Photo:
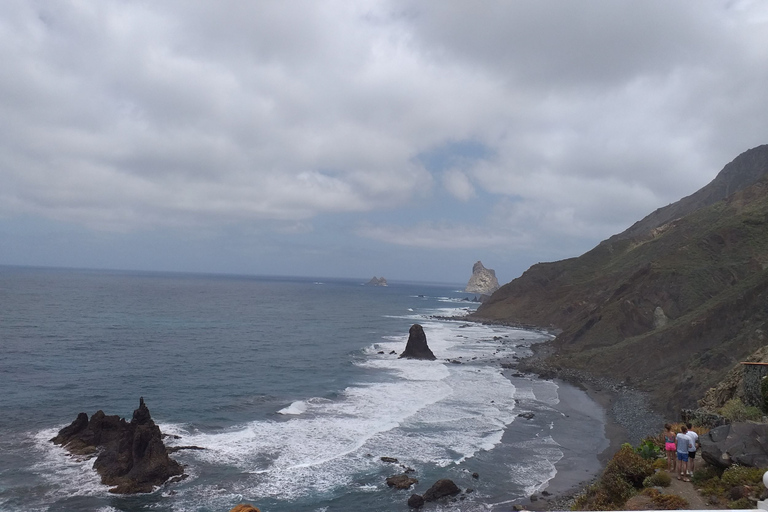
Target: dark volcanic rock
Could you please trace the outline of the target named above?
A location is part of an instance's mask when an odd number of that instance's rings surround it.
[[[51,441],[62,446],[74,454],[81,455],[98,454],[93,466],[101,477],[103,484],[114,486],[109,492],[127,494],[151,492],[154,487],[162,484],[172,477],[184,474],[181,465],[170,459],[162,440],[162,434],[151,418],[149,411],[141,397],[139,408],[135,410],[130,424],[117,415],[107,416],[101,411],[96,412],[88,421],[87,414],[81,412],[72,424],[62,429]]]
[[[461,491],[457,485],[450,479],[440,479],[428,489],[424,495],[424,500],[428,502],[437,500],[447,496],[454,496],[460,493]]]
[[[400,358],[407,358],[418,359],[435,360],[436,358],[428,346],[426,336],[421,325],[415,324],[411,326],[409,333],[409,338],[404,351],[400,356]]]
[[[407,503],[409,507],[418,509],[424,506],[425,502],[424,498],[418,494],[412,494],[408,499]]]
[[[752,467],[768,467],[768,424],[744,423],[733,423],[712,429],[707,434],[700,436],[702,458],[711,465],[721,468],[726,468],[734,464]]]
[[[405,474],[391,476],[386,479],[386,482],[389,487],[393,487],[397,489],[408,489],[414,484],[418,483],[418,479],[410,477]]]

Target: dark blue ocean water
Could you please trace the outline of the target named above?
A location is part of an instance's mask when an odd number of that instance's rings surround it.
[[[437,479],[447,477],[474,491],[456,502],[431,507],[435,510],[490,510],[545,487],[564,451],[550,436],[556,418],[557,384],[528,378],[508,379],[500,373],[499,358],[526,354],[530,344],[547,339],[543,333],[436,319],[434,315],[454,315],[474,307],[459,285],[392,283],[387,287],[368,287],[360,280],[251,277],[66,270],[0,267],[0,510],[105,511],[225,511],[245,500],[268,512],[307,510],[350,511],[405,511],[410,492],[423,492]],[[47,441],[81,412],[91,414],[100,409],[129,418],[142,395],[161,430],[183,437],[168,444],[198,445],[207,449],[174,453],[190,477],[146,495],[128,497],[109,494],[87,462],[75,460]],[[421,322],[438,362],[400,360],[389,352],[402,352],[410,325]],[[383,483],[386,477],[403,471],[400,465],[412,468],[420,483],[413,491],[393,491]],[[518,413],[535,409],[537,418],[522,423]],[[398,457],[400,464],[382,463],[380,456]]]

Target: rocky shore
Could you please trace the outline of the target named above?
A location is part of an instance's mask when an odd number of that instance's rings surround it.
[[[551,379],[572,386],[585,394],[604,411],[605,448],[596,455],[600,465],[592,470],[589,478],[584,479],[584,467],[565,458],[556,464],[557,474],[549,483],[545,492],[533,497],[530,502],[520,505],[529,510],[568,510],[574,502],[574,498],[593,482],[616,451],[626,442],[637,444],[647,436],[657,434],[662,428],[665,418],[653,410],[648,395],[631,387],[628,383],[612,381],[595,377],[585,372],[551,366],[542,361],[552,348],[547,342],[532,346],[533,355],[519,360],[502,361],[503,367],[514,367],[514,371],[534,374],[544,379]],[[589,406],[585,404],[570,403],[580,398],[562,385],[560,391],[562,408],[566,409],[570,406],[576,409]],[[557,441],[567,449],[567,443],[579,441],[567,437]]]

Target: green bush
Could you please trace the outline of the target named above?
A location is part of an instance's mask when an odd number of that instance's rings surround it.
[[[684,498],[680,496],[672,494],[660,494],[652,498],[653,502],[656,506],[658,510],[682,510],[691,508],[689,502]]]
[[[743,497],[737,500],[731,501],[727,505],[729,509],[754,509],[754,502],[747,497]]]
[[[733,398],[724,404],[722,408],[719,411],[720,414],[732,422],[757,421],[762,418],[762,412],[759,408],[751,406],[747,407],[743,403],[739,398]]]
[[[641,457],[647,460],[654,460],[658,458],[661,454],[661,449],[657,445],[652,439],[645,439],[635,450]]]
[[[606,466],[605,473],[615,473],[622,476],[626,480],[633,486],[637,488],[642,488],[644,479],[654,473],[653,465],[652,461],[645,459],[635,452],[631,445],[625,444],[621,448],[613,457]]]
[[[743,466],[733,465],[726,469],[721,476],[721,480],[725,486],[730,487],[761,484],[763,475],[766,471],[766,469],[747,467]]]
[[[668,473],[660,471],[645,478],[643,482],[643,487],[667,487],[671,485],[671,478]]]

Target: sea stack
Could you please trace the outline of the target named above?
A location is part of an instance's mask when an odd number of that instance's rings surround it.
[[[469,293],[478,293],[482,295],[490,295],[499,288],[499,283],[496,277],[494,270],[485,268],[481,261],[477,261],[473,266],[472,275],[469,280],[465,291]]]
[[[413,324],[409,330],[409,337],[404,352],[398,357],[403,358],[430,360],[436,360],[435,356],[428,346],[426,336],[422,326],[418,324]]]
[[[370,280],[366,283],[366,284],[370,286],[388,286],[387,281],[384,277],[379,278],[375,276]]]
[[[115,486],[108,491],[119,494],[148,493],[172,477],[184,474],[182,466],[170,458],[163,443],[161,431],[152,419],[143,399],[140,398],[139,408],[135,409],[130,423],[116,415],[107,416],[100,409],[89,420],[86,413],[80,413],[74,422],[61,430],[51,441],[62,446],[73,454],[89,456],[99,453],[92,467],[99,473],[103,484]]]

